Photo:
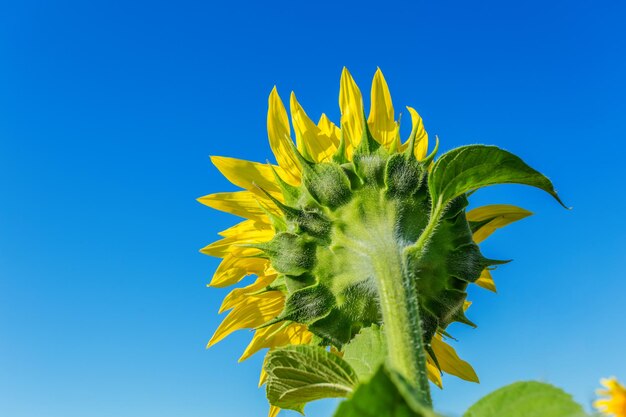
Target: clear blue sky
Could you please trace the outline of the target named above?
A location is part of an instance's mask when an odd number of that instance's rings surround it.
[[[326,111],[336,120],[340,68],[347,66],[365,92],[377,65],[384,71],[398,110],[412,104],[423,116],[429,132],[440,136],[443,150],[469,143],[497,144],[516,153],[549,176],[573,211],[567,212],[541,192],[511,185],[477,192],[472,204],[513,203],[534,211],[537,215],[495,234],[483,247],[488,256],[515,260],[494,273],[499,295],[473,289],[470,316],[479,328],[453,327],[458,351],[474,365],[483,383],[477,385],[445,377],[445,390],[434,395],[437,407],[453,416],[494,388],[519,379],[542,379],[566,388],[587,406],[600,377],[614,374],[626,380],[626,315],[624,154],[626,150],[626,6],[620,1],[435,2],[378,3],[235,3],[136,1],[38,1],[1,2],[0,21],[0,415],[10,417],[213,417],[265,416],[264,393],[256,388],[261,355],[239,365],[235,363],[251,334],[242,331],[207,351],[205,345],[220,320],[216,313],[225,291],[204,288],[218,262],[197,252],[236,219],[199,205],[196,196],[233,189],[210,164],[209,155],[227,155],[263,161],[270,156],[265,127],[267,96],[275,83],[285,98],[293,88],[312,118]],[[329,416],[333,404],[328,402],[310,406],[309,416]]]

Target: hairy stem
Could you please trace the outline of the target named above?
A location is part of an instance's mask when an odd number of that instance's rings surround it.
[[[422,403],[430,407],[432,406],[429,383],[426,370],[426,360],[421,328],[417,292],[406,270],[401,252],[394,247],[389,247],[388,251],[379,254],[373,262],[380,298],[381,309],[383,316],[384,330],[388,352],[388,364],[408,380],[407,381],[417,388]]]
[[[379,294],[388,353],[388,364],[405,378],[417,389],[421,402],[427,406],[432,407],[429,382],[427,374],[425,348],[422,335],[422,328],[419,309],[419,301],[414,279],[408,272],[404,254],[404,248],[399,247],[391,231],[386,230],[387,233],[379,233],[376,248],[376,254],[371,259],[373,269]],[[429,236],[435,229],[437,220],[433,219],[428,225],[417,243],[424,247],[428,242]],[[437,209],[436,217],[440,214]]]
[[[388,365],[403,376],[416,390],[422,403],[427,406],[432,407],[426,364],[426,352],[422,332],[416,277],[410,273],[407,263],[408,251],[420,253],[425,249],[438,225],[440,216],[443,211],[440,204],[434,207],[428,223],[415,244],[408,246],[397,235],[397,207],[373,191],[368,197],[347,208],[352,213],[358,213],[358,221],[346,222],[338,231],[334,238],[339,247],[350,248],[356,257],[347,262],[355,265],[355,273],[362,273],[366,264],[378,290],[388,354],[387,359]]]

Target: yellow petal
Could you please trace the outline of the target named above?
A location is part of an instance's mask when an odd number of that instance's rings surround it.
[[[429,357],[428,359],[427,357],[427,365],[426,363],[427,371],[427,375],[430,381],[434,383],[436,385],[441,389],[443,387],[442,384],[441,374],[439,370]]]
[[[416,110],[411,107],[407,107],[408,110],[411,116],[412,124],[412,129],[410,138],[415,137],[414,154],[418,160],[422,160],[426,157],[428,148],[428,135],[426,131],[421,117]],[[410,143],[410,139],[405,143],[404,143],[401,149],[405,149]]]
[[[323,133],[321,129],[309,118],[304,110],[298,102],[294,93],[291,93],[290,106],[293,124],[296,135],[296,141],[298,145],[298,149],[306,156],[310,157],[316,162],[322,162],[330,160],[335,152],[339,143],[329,136]]]
[[[269,320],[277,316],[282,310],[284,306],[284,295],[279,291],[272,291],[256,295],[247,297],[245,301],[240,303],[232,310],[228,314],[219,326],[210,340],[207,346],[207,348],[218,342],[233,332],[240,329],[257,327],[265,323]]]
[[[276,198],[280,201],[285,201],[279,186],[275,181],[274,175],[270,166],[266,164],[225,157],[212,156],[211,160],[220,172],[232,183],[242,188],[247,189],[261,198],[268,200],[264,193],[259,188],[259,187],[266,191]],[[274,168],[281,178],[286,178],[285,172],[281,167],[275,166]]]
[[[281,408],[274,406],[270,405],[268,415],[268,417],[276,417],[281,410]]]
[[[261,369],[258,385],[258,387],[261,387],[267,380],[268,375],[267,374],[265,370],[265,365],[267,358],[267,354],[264,359],[263,365]]]
[[[270,241],[274,236],[274,230],[268,226],[265,228],[260,228],[247,231],[247,232],[225,238],[217,241],[201,249],[200,252],[207,255],[218,257],[223,257],[235,247],[236,247],[248,244],[261,243]]]
[[[610,404],[610,401],[606,399],[601,399],[593,402],[593,407],[597,409],[602,411],[607,409]]]
[[[339,103],[341,114],[341,129],[343,133],[346,144],[346,157],[351,160],[353,151],[358,145],[362,139],[363,129],[365,124],[363,103],[361,92],[347,69],[344,67],[341,78],[340,87]]]
[[[264,275],[268,276],[271,275],[277,275],[278,273],[270,264],[268,261],[266,268],[264,272]]]
[[[224,299],[218,313],[221,313],[232,308],[241,303],[251,294],[259,291],[271,284],[275,279],[277,275],[271,275],[267,276],[261,275],[252,284],[242,288],[237,288],[231,291]]]
[[[593,403],[593,406],[604,414],[618,417],[622,417],[626,416],[626,388],[620,384],[614,376],[610,378],[605,378],[601,379],[601,384],[607,389],[600,389],[596,391],[597,395],[607,397],[605,398],[600,398]]]
[[[285,323],[276,323],[276,324],[256,330],[253,338],[239,360],[242,361],[248,358],[263,348],[271,348],[289,345],[295,345],[308,344],[312,338],[312,333],[310,333],[305,325],[295,323],[285,326]]]
[[[279,322],[264,328],[258,329],[254,332],[254,336],[239,359],[240,362],[243,361],[251,356],[255,353],[264,348],[274,347],[271,342],[273,338],[275,332],[279,331],[284,324],[285,323]]]
[[[609,378],[601,378],[600,383],[604,386],[609,389],[609,390],[606,395],[610,394],[610,390],[614,390],[617,385],[617,381],[615,377],[611,377]]]
[[[271,228],[271,226],[268,222],[262,221],[249,220],[245,220],[223,231],[218,233],[221,237],[231,237],[244,234],[248,232],[253,231],[260,229],[264,229]]]
[[[300,184],[301,180],[301,172],[300,165],[292,149],[289,123],[287,113],[283,103],[278,94],[276,87],[274,87],[270,94],[268,102],[267,127],[270,146],[280,167],[284,169],[286,175],[283,179],[290,184],[296,186]]]
[[[224,258],[218,267],[209,285],[209,286],[220,288],[235,284],[247,275],[254,274],[262,274],[266,271],[269,260],[252,257],[258,255],[262,252],[256,248],[234,247]]]
[[[368,119],[368,126],[373,137],[384,146],[389,149],[396,139],[398,127],[394,117],[394,110],[388,86],[380,69],[377,69],[372,82],[371,91],[371,102],[370,111]]]
[[[439,335],[435,335],[431,341],[431,345],[442,371],[468,381],[475,382],[479,382],[478,378],[474,370],[470,364],[460,358],[452,347],[443,341]]]
[[[341,133],[340,129],[332,122],[328,118],[323,112],[320,118],[317,125],[322,133],[330,138],[335,143],[339,144]]]
[[[308,326],[297,323],[294,323],[285,328],[284,335],[286,339],[286,344],[294,345],[309,344],[314,334],[308,331]]]
[[[497,292],[495,283],[492,277],[491,273],[488,269],[484,269],[481,274],[479,278],[475,281],[475,284],[481,287],[491,291],[493,292]]]
[[[197,199],[201,203],[212,208],[232,214],[237,216],[263,222],[270,223],[266,213],[262,208],[260,204],[261,197],[248,191],[238,191],[236,192],[227,192],[208,195]],[[277,214],[279,213],[278,209],[267,198],[264,202],[272,209],[271,211]]]
[[[524,218],[530,216],[532,212],[513,205],[490,205],[473,209],[467,213],[467,221],[480,222],[489,221],[473,233],[475,243],[479,243],[483,241],[497,229]]]

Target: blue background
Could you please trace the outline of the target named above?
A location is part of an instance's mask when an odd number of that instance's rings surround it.
[[[197,252],[237,219],[197,204],[196,196],[233,189],[212,166],[207,156],[216,154],[264,161],[271,157],[265,127],[267,96],[275,83],[285,99],[293,88],[312,119],[324,111],[338,122],[337,98],[341,68],[347,66],[368,97],[370,80],[378,65],[386,74],[397,112],[412,104],[422,115],[432,137],[438,133],[444,150],[467,143],[489,143],[506,147],[549,176],[573,211],[564,210],[542,192],[517,186],[500,186],[478,192],[471,203],[510,203],[525,206],[537,215],[496,233],[483,246],[488,257],[516,259],[495,272],[498,295],[476,288],[470,294],[474,303],[468,314],[480,327],[453,326],[457,351],[474,365],[481,379],[480,385],[444,377],[445,390],[434,392],[437,408],[453,417],[490,390],[519,379],[540,379],[560,385],[588,406],[600,377],[614,374],[626,380],[626,326],[624,162],[626,123],[626,8],[621,1],[436,2],[376,3],[280,3],[119,1],[32,1],[2,2],[0,17],[0,417],[264,416],[266,412],[264,393],[256,388],[261,354],[239,365],[235,363],[251,335],[243,330],[207,351],[204,346],[221,319],[216,313],[225,291],[204,288],[218,262]],[[310,405],[309,416],[329,416],[333,401]]]

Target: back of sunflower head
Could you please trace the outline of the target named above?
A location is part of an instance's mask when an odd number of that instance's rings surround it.
[[[380,390],[379,385],[401,394],[406,408],[415,415],[430,415],[429,379],[441,387],[441,371],[472,381],[478,381],[475,371],[443,340],[449,337],[446,328],[455,321],[474,326],[464,313],[469,305],[466,289],[471,283],[495,291],[490,271],[503,262],[485,257],[477,245],[497,229],[531,214],[526,210],[510,205],[491,205],[467,211],[469,194],[482,187],[505,183],[526,184],[545,191],[561,202],[550,181],[516,156],[495,146],[475,145],[456,148],[435,159],[439,141],[428,155],[429,137],[418,113],[409,107],[413,127],[408,139],[402,142],[387,84],[380,70],[376,71],[371,90],[371,109],[366,119],[361,92],[345,68],[341,78],[340,98],[341,122],[338,128],[324,114],[316,124],[308,117],[292,93],[290,102],[294,141],[285,108],[275,88],[269,96],[268,135],[278,166],[217,157],[212,158],[218,169],[243,191],[214,194],[198,199],[204,204],[247,219],[222,233],[223,239],[204,248],[203,253],[224,258],[210,284],[218,287],[236,284],[252,273],[258,277],[249,285],[234,289],[225,299],[221,311],[231,310],[208,345],[243,327],[255,329],[254,337],[241,359],[269,347],[260,383],[266,383],[271,415],[284,408],[302,411],[306,402],[326,397],[350,397],[336,413],[348,417],[358,401],[372,401],[366,390]]]

